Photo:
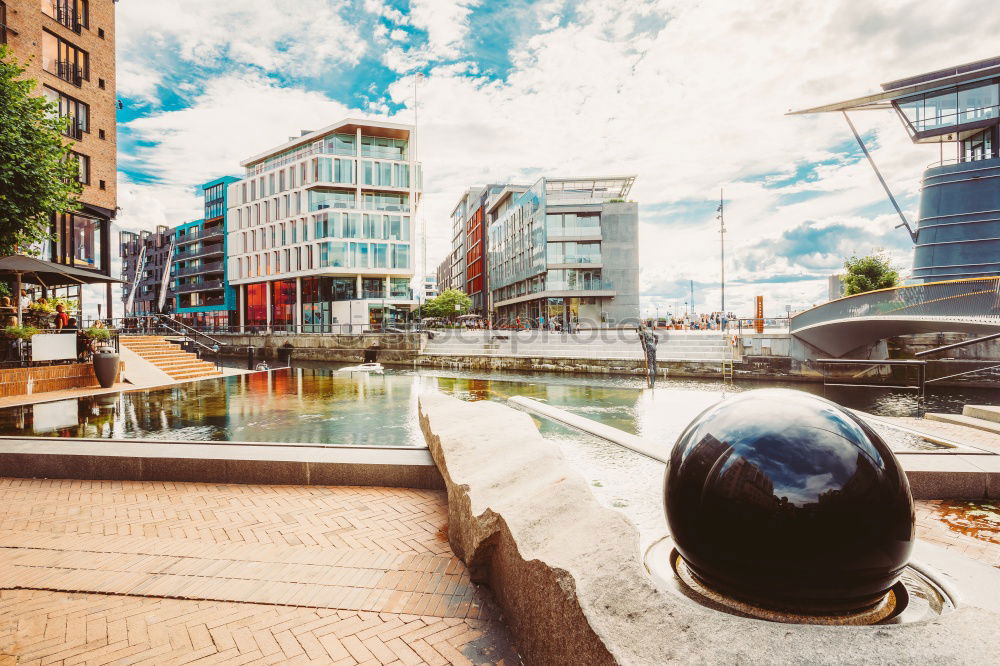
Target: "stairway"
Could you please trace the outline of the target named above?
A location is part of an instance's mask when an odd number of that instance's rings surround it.
[[[170,342],[161,336],[121,336],[120,344],[168,375],[172,380],[181,381],[221,376],[221,372],[217,370],[214,364],[197,358],[196,354],[184,351],[176,344]]]
[[[924,414],[926,419],[966,426],[1000,435],[1000,407],[984,405],[964,405],[962,415],[953,414],[933,413]]]

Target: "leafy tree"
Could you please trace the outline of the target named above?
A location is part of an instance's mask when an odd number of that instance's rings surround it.
[[[892,266],[888,256],[881,252],[861,257],[853,256],[844,263],[846,274],[841,277],[847,296],[897,286],[899,282],[899,274]]]
[[[38,81],[22,78],[25,70],[11,54],[7,46],[0,45],[0,255],[28,252],[31,246],[49,239],[50,214],[70,212],[77,209],[81,185],[78,180],[79,166],[62,134],[68,126],[69,118],[59,118],[56,106],[33,94]]]
[[[427,316],[446,318],[466,313],[471,306],[472,302],[470,297],[460,290],[452,289],[448,289],[426,303],[423,309]]]

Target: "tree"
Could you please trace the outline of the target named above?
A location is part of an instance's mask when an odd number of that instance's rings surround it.
[[[59,117],[56,106],[33,94],[38,81],[22,78],[25,70],[11,54],[7,46],[0,45],[0,255],[27,252],[31,246],[50,239],[49,229],[51,214],[70,212],[78,208],[78,196],[81,190],[78,163],[70,151],[71,144],[63,142],[63,132],[68,128],[69,118]]]
[[[862,257],[853,256],[844,263],[847,273],[841,277],[847,296],[897,286],[899,282],[899,274],[892,266],[888,256],[881,251]]]
[[[470,297],[460,290],[452,289],[448,289],[426,303],[423,308],[426,316],[445,318],[463,314],[467,312],[471,306],[472,302]]]

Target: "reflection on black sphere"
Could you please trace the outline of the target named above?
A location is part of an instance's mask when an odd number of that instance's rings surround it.
[[[821,613],[858,609],[877,601],[897,580],[910,555],[913,542],[913,504],[906,478],[888,447],[867,425],[832,402],[795,390],[769,389],[744,393],[706,410],[689,425],[675,444],[666,469],[665,504],[667,518],[676,547],[694,573],[707,584],[731,596],[774,608]]]

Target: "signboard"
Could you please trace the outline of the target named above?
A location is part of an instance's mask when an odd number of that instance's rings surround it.
[[[756,333],[763,333],[764,329],[764,315],[763,296],[756,296],[756,310],[755,329]]]
[[[31,361],[40,361],[77,359],[77,337],[75,332],[64,334],[56,333],[36,334],[31,337]]]

